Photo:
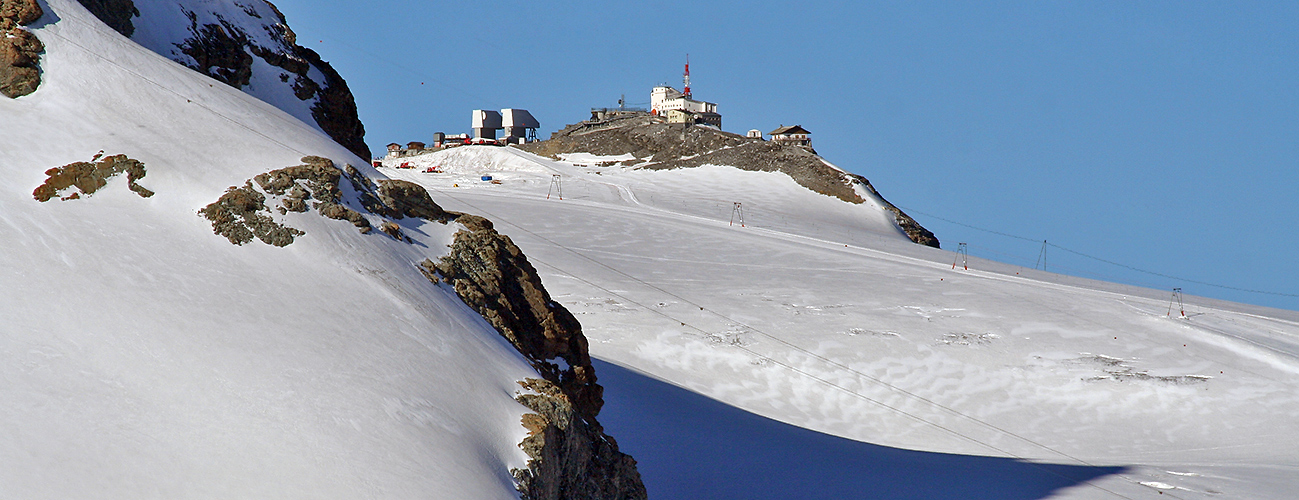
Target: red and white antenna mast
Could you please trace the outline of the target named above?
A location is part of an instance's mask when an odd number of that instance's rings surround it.
[[[684,81],[684,88],[683,93],[685,98],[689,99],[693,97],[692,96],[690,86],[690,80],[689,61],[688,54],[687,54],[683,79]]]

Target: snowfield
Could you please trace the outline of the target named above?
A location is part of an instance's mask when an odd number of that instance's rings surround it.
[[[308,154],[425,186],[442,207],[486,216],[528,254],[551,294],[581,320],[606,391],[602,422],[624,451],[636,457],[652,498],[1290,499],[1299,482],[1299,313],[1188,297],[1187,317],[1170,313],[1169,293],[1063,276],[977,259],[956,267],[954,253],[912,244],[870,192],[856,205],[808,191],[782,173],[744,171],[723,165],[646,172],[617,164],[631,158],[578,154],[556,161],[509,148],[466,146],[371,166],[298,118],[160,56],[105,27],[74,0],[47,0],[46,16],[30,27],[47,47],[40,61],[43,83],[35,93],[0,105],[0,387],[0,496],[7,498],[519,498],[508,469],[525,465],[518,380],[537,376],[525,360],[451,290],[428,282],[414,264],[442,255],[458,226],[402,219],[410,244],[312,213],[274,214],[275,220],[306,232],[288,247],[230,244],[196,211],[259,173],[296,165]],[[50,169],[94,157],[100,151],[141,160],[148,173],[135,181],[156,194],[139,197],[119,175],[93,195],[41,203],[32,197]],[[178,33],[145,29],[138,36],[165,43]]]
[[[0,424],[0,496],[7,498],[519,498],[508,469],[525,465],[520,418],[528,410],[514,401],[517,380],[537,375],[519,354],[451,291],[432,285],[413,264],[442,254],[457,227],[404,218],[403,229],[417,244],[400,243],[376,231],[363,236],[350,224],[309,213],[275,217],[307,233],[287,248],[277,248],[257,242],[235,247],[195,212],[258,173],[295,165],[303,155],[320,155],[376,175],[367,163],[289,114],[157,55],[105,27],[74,0],[48,0],[45,17],[31,28],[47,47],[40,61],[44,82],[34,94],[17,100],[0,98],[0,169],[6,180],[0,187]],[[44,170],[91,158],[100,150],[144,161],[148,173],[137,182],[157,194],[147,199],[130,192],[123,174],[93,195],[76,200],[36,202],[31,191],[45,181]]]
[[[385,161],[382,173],[423,184],[445,207],[488,216],[528,254],[554,296],[581,319],[610,396],[602,419],[626,451],[638,459],[651,495],[660,498],[792,498],[817,488],[829,497],[922,498],[1290,498],[1299,487],[1299,313],[1188,297],[1187,319],[1168,315],[1170,292],[1072,278],[971,258],[969,270],[953,265],[955,254],[910,243],[876,202],[853,205],[803,189],[787,176],[718,166],[664,171],[634,170],[590,154],[554,161],[510,148],[474,146]],[[744,227],[735,218],[735,201],[743,204]],[[422,173],[434,165],[444,173]],[[489,174],[501,184],[480,181]]]

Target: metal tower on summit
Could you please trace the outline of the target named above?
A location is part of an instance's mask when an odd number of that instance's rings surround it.
[[[721,128],[721,115],[717,113],[717,105],[713,103],[694,100],[691,91],[689,55],[687,54],[683,77],[684,88],[682,92],[665,84],[655,86],[651,93],[651,114],[666,118],[667,123],[705,124]]]
[[[690,80],[689,57],[687,53],[686,60],[683,78],[684,89],[683,90],[683,96],[687,99],[691,99],[692,95],[690,85]]]

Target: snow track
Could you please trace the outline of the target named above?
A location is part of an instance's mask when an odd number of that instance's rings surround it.
[[[488,215],[528,253],[557,299],[579,315],[596,357],[781,422],[863,442],[914,450],[1016,458],[1088,467],[1123,466],[1124,473],[1103,475],[1052,493],[1063,498],[1144,498],[1159,492],[1141,483],[1172,484],[1160,498],[1194,498],[1219,495],[1270,498],[1299,485],[1287,472],[1299,466],[1291,450],[1299,441],[1294,415],[1299,408],[1298,378],[1290,368],[1299,357],[1294,341],[1299,335],[1290,313],[1192,298],[1189,321],[1166,319],[1167,293],[1036,272],[974,259],[971,271],[951,270],[952,254],[915,245],[875,222],[874,206],[842,204],[825,217],[817,193],[789,191],[788,198],[764,196],[782,192],[777,176],[757,183],[753,173],[714,167],[710,185],[690,169],[654,172],[560,164],[566,188],[586,182],[623,185],[646,203],[640,206],[592,191],[562,201],[545,199],[540,181],[452,187],[440,176],[383,170],[425,184],[447,208]],[[681,199],[729,190],[746,199],[769,199],[771,213],[786,213],[787,222],[763,221],[746,228],[728,226],[724,213],[707,212],[705,200],[662,203],[665,192]],[[608,417],[627,426],[620,442],[642,461],[658,458],[691,464],[690,456],[648,455],[633,446],[640,419]],[[482,166],[529,159],[520,152],[475,147],[455,154],[483,156]],[[481,168],[466,160],[459,175],[469,176]],[[1204,476],[1176,476],[1163,470],[1185,470]],[[780,498],[778,490],[754,493],[760,498]],[[860,222],[836,217],[835,212],[860,215]],[[1232,477],[1267,478],[1249,485]],[[1220,477],[1206,472],[1225,468],[1233,471]],[[558,163],[533,157],[536,164]]]

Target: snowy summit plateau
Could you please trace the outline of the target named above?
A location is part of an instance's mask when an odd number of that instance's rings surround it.
[[[801,126],[779,127],[771,139],[722,131],[716,105],[655,88],[680,108],[596,113],[541,140],[503,146],[417,141],[373,160],[347,82],[312,50],[300,46],[280,11],[264,0],[0,0],[0,173],[0,429],[0,496],[7,498],[338,498],[533,499],[853,498],[890,499],[1289,499],[1299,484],[1299,313],[1071,277],[964,256],[891,203],[866,179],[818,156]]]

